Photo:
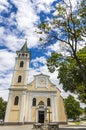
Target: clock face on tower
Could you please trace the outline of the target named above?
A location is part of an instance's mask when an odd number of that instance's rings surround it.
[[[46,77],[42,76],[38,76],[40,77],[37,77],[37,87],[46,87],[47,83],[47,81]]]

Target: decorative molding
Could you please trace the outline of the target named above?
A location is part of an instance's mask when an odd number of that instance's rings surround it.
[[[51,92],[43,91],[45,92],[41,91],[37,92],[39,91],[36,92],[36,91],[32,92],[29,92],[31,96],[31,98],[35,97],[33,96],[38,97],[42,96],[47,97],[56,96],[56,92]]]
[[[26,91],[28,89],[26,88],[9,88],[10,91]]]

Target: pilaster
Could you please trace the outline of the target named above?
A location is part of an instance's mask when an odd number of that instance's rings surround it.
[[[20,118],[19,122],[22,123],[24,122],[25,118],[25,107],[26,95],[26,91],[22,91],[22,98],[21,107],[20,114]]]
[[[4,122],[7,123],[5,122],[9,122],[9,116],[11,105],[12,93],[13,92],[9,92],[9,94],[7,106],[6,111],[5,118]]]

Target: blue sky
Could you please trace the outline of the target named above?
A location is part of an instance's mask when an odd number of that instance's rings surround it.
[[[50,56],[52,51],[61,51],[60,48],[59,44],[57,41],[55,44],[47,46],[46,48],[40,48],[39,45],[39,37],[37,33],[35,31],[37,27],[42,21],[46,21],[51,20],[55,13],[55,7],[57,3],[58,2],[62,0],[0,0],[0,96],[2,96],[6,101],[8,97],[8,90],[7,90],[10,86],[12,78],[15,61],[16,53],[17,50],[21,49],[27,38],[28,49],[30,50],[31,54],[30,70],[29,71],[28,81],[29,83],[32,79],[33,81],[33,74],[37,74],[41,73],[46,74],[50,76],[50,80],[57,85],[60,90],[62,91],[62,95],[65,97],[66,95],[62,89],[62,87],[58,85],[57,73],[58,72],[52,73],[54,74],[49,73],[49,72],[46,65],[46,59]],[[71,0],[73,7],[76,3],[76,0]],[[64,0],[67,2],[68,2],[68,0]]]

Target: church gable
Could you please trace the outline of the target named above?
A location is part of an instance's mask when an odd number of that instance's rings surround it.
[[[29,84],[28,85],[28,90],[37,91],[52,91],[57,92],[58,91],[59,93],[59,89],[49,80],[49,76],[41,74],[34,76],[34,80]]]

